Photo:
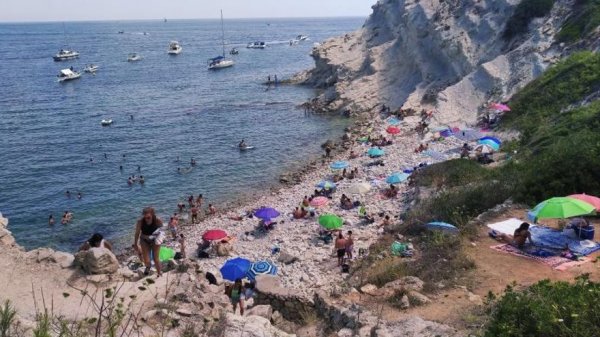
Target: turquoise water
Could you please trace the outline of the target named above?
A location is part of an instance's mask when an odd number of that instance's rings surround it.
[[[99,231],[114,241],[127,243],[135,220],[144,206],[153,205],[165,219],[187,195],[203,193],[208,201],[218,206],[247,193],[261,191],[274,182],[281,172],[299,166],[307,159],[320,153],[319,145],[326,139],[338,136],[348,121],[342,118],[307,115],[296,106],[314,95],[312,89],[288,86],[267,89],[262,83],[269,74],[284,78],[314,65],[309,55],[313,43],[356,29],[364,19],[300,19],[268,20],[224,20],[228,47],[240,46],[235,67],[215,72],[206,71],[206,60],[220,53],[220,26],[218,21],[119,22],[68,23],[63,27],[62,23],[0,24],[0,114],[0,212],[10,218],[10,227],[19,243],[27,248],[43,246],[72,250],[93,232]],[[62,84],[55,82],[59,69],[71,66],[81,70],[88,63],[98,64],[101,70],[94,76],[85,73],[80,80]],[[82,54],[78,60],[57,63],[50,57],[66,44]],[[166,52],[169,40],[177,40],[183,45],[183,54],[169,57]],[[241,46],[256,39],[272,43],[268,50],[249,50]],[[240,152],[233,147],[242,138],[257,147],[253,151]],[[74,222],[64,227],[59,223],[65,209],[74,212]],[[128,186],[127,179],[131,174],[144,175],[146,184]],[[291,47],[287,42],[299,34],[309,35],[311,40]],[[127,53],[138,52],[145,58],[137,63],[127,63]],[[112,117],[114,125],[102,128],[100,120]],[[53,214],[57,224],[48,227],[48,214]],[[192,156],[197,162],[196,168],[188,169]],[[65,196],[66,189],[74,194],[70,199]],[[78,191],[84,196],[80,201],[75,196]],[[188,173],[178,174],[179,167]]]

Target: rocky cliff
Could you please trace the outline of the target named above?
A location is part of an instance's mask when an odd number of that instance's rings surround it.
[[[394,108],[437,109],[436,119],[439,124],[475,124],[487,101],[505,101],[520,88],[538,76],[565,53],[564,44],[555,43],[556,33],[572,9],[572,0],[557,0],[549,16],[532,20],[525,33],[508,40],[503,37],[503,31],[520,0],[380,0],[373,7],[373,13],[359,31],[325,41],[312,52],[317,66],[308,73],[306,83],[324,89],[319,98],[319,104],[324,110],[335,111],[346,109],[357,112],[373,109],[379,104],[385,104]]]

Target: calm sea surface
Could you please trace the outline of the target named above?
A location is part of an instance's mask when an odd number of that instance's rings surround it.
[[[203,193],[209,202],[221,205],[242,195],[264,189],[283,171],[299,166],[303,161],[320,153],[319,145],[325,140],[340,135],[347,121],[337,117],[307,116],[296,106],[314,95],[312,89],[282,86],[268,90],[263,84],[269,74],[284,78],[314,65],[309,55],[313,43],[354,30],[362,24],[363,18],[339,19],[225,20],[226,48],[239,47],[233,68],[210,73],[206,68],[206,60],[221,53],[220,22],[211,20],[69,23],[7,24],[0,24],[0,204],[0,211],[10,219],[10,227],[20,244],[28,248],[45,246],[72,251],[93,232],[101,232],[114,241],[128,244],[134,222],[145,205],[153,205],[165,219],[185,195]],[[101,67],[96,76],[84,74],[80,80],[62,84],[55,82],[58,70],[71,66],[81,70],[89,62]],[[53,62],[52,55],[65,45],[81,52],[81,57],[75,61]],[[170,57],[166,52],[170,40],[178,40],[183,46],[182,54]],[[245,45],[254,40],[267,41],[271,46],[265,50],[248,50]],[[243,138],[257,148],[242,153],[233,147]],[[74,212],[74,222],[64,227],[59,223],[65,209]],[[127,179],[132,174],[145,176],[146,184],[128,186]],[[309,35],[310,40],[291,47],[288,42],[299,34]],[[144,57],[141,62],[127,63],[127,54],[135,51]],[[114,119],[112,127],[102,127],[99,122],[105,118]],[[49,214],[54,214],[56,225],[48,226]],[[196,167],[190,168],[191,157],[197,161]],[[70,199],[65,196],[66,189],[74,194]],[[84,196],[80,201],[75,196],[79,191]]]

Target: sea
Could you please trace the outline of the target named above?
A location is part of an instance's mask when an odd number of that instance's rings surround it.
[[[207,203],[212,203],[218,208],[268,191],[283,172],[296,169],[323,153],[320,144],[341,134],[350,121],[342,117],[307,114],[297,106],[315,96],[314,88],[286,85],[266,86],[267,76],[285,79],[314,65],[310,53],[315,43],[355,30],[362,25],[364,18],[321,18],[317,19],[224,19],[226,53],[235,46],[240,53],[232,57],[236,66],[218,71],[207,71],[207,60],[223,53],[220,20],[177,20],[0,24],[0,180],[0,212],[10,220],[9,227],[19,244],[28,249],[44,246],[72,252],[93,233],[99,232],[122,248],[131,243],[134,224],[144,206],[153,206],[165,221],[176,209],[177,202],[186,200],[188,195],[203,194]],[[79,71],[92,62],[100,67],[96,74],[83,74],[80,79],[65,83],[57,83],[57,75],[61,69],[72,67]],[[81,53],[79,59],[55,63],[51,57],[62,48],[71,48]],[[171,40],[177,40],[183,48],[181,55],[169,56],[167,50]],[[263,40],[270,46],[263,50],[246,49],[246,44]],[[127,180],[132,175],[144,175],[145,183],[128,185]],[[256,148],[242,152],[235,147],[243,139]],[[67,210],[73,213],[73,222],[61,225],[61,216]],[[144,58],[138,62],[127,62],[129,53],[137,53]],[[290,45],[290,41],[301,33],[310,39]],[[113,119],[113,125],[102,127],[102,119]],[[51,227],[47,221],[52,214],[56,223]]]

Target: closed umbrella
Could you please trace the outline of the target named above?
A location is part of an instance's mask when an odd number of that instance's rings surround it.
[[[207,231],[203,234],[202,238],[207,241],[216,241],[221,240],[227,237],[228,235],[225,231],[216,229],[217,230],[209,230]]]
[[[399,128],[394,126],[391,126],[386,129],[387,133],[394,135],[398,134],[400,133],[400,129]]]
[[[345,168],[349,167],[349,163],[345,161],[339,161],[332,163],[330,166],[331,169],[336,170],[341,170]]]
[[[280,214],[276,209],[268,207],[263,207],[255,211],[254,215],[259,218],[264,220],[267,219],[271,220],[270,219],[278,217]]]
[[[547,200],[539,204],[531,211],[537,219],[562,219],[579,216],[592,214],[595,210],[595,207],[587,202],[572,198],[566,197],[556,197]]]
[[[325,197],[321,196],[313,198],[310,202],[310,205],[317,208],[320,207],[327,205],[329,203],[329,199]]]
[[[380,157],[384,155],[385,153],[385,151],[379,148],[372,148],[368,150],[367,153],[370,157]]]
[[[257,275],[276,275],[278,270],[276,266],[273,264],[269,262],[265,261],[260,261],[258,262],[252,263],[247,273],[247,277],[251,280],[255,280]]]
[[[316,186],[317,188],[324,189],[334,189],[336,188],[336,184],[330,181],[320,181]]]
[[[482,145],[486,145],[493,149],[494,151],[498,151],[500,148],[500,144],[495,142],[495,141],[488,139],[478,140],[478,144]]]
[[[370,191],[371,190],[371,186],[370,184],[365,182],[360,182],[362,183],[356,183],[351,186],[350,187],[348,190],[349,193],[354,194],[364,194]]]
[[[600,211],[600,198],[593,196],[585,194],[573,194],[575,195],[570,195],[569,198],[572,198],[580,200],[590,204],[595,207],[596,211]]]
[[[396,184],[401,183],[405,181],[409,178],[409,174],[408,174],[401,172],[396,172],[391,175],[386,179],[386,183],[391,184]]]
[[[220,271],[223,278],[230,281],[234,281],[245,278],[251,266],[251,262],[249,260],[238,257],[233,259],[229,260],[221,267]]]
[[[343,219],[335,215],[331,214],[324,214],[319,217],[318,221],[320,225],[326,229],[331,230],[340,229],[343,225]]]

